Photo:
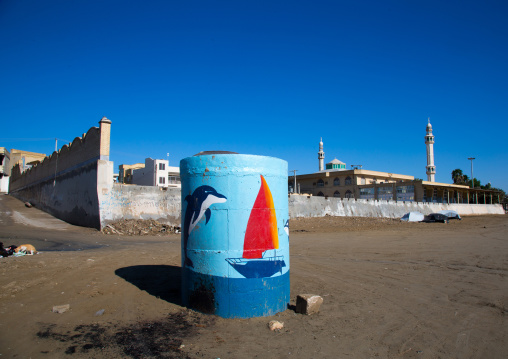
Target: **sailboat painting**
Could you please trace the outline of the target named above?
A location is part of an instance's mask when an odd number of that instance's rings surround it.
[[[270,277],[278,273],[282,274],[282,268],[286,266],[283,255],[277,255],[277,250],[279,246],[278,230],[273,198],[269,187],[264,177],[260,174],[261,180],[261,185],[255,201],[251,210],[245,233],[243,247],[243,256],[240,258],[227,258],[226,261],[241,275],[246,278],[263,278]]]

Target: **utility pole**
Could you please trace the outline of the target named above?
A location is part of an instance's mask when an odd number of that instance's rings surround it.
[[[58,150],[58,146],[57,143],[58,139],[56,137],[55,139],[55,152],[59,151]]]
[[[293,173],[294,171],[294,180],[293,193],[297,193],[297,189],[296,184],[297,186],[296,179],[296,171],[299,171],[297,170],[292,170]]]
[[[472,187],[474,190],[474,184],[473,169],[473,160],[475,160],[475,158],[471,157],[470,157],[467,159],[471,161],[471,175]]]

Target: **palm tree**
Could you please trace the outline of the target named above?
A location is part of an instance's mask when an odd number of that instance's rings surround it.
[[[463,178],[463,171],[460,169],[456,169],[451,172],[452,179],[454,184],[461,183],[464,181]]]

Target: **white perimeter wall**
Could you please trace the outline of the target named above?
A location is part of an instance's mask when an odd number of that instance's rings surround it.
[[[413,211],[417,211],[426,214],[434,213],[443,210],[452,210],[456,211],[461,215],[500,214],[506,214],[500,204],[447,204],[412,202],[402,202],[369,200],[339,199],[340,198],[311,196],[291,195],[289,199],[289,214],[290,218],[304,217],[341,216],[373,217],[400,218],[406,213]]]
[[[180,222],[181,204],[180,205],[181,192],[180,188],[168,188],[164,190],[160,187],[149,186],[127,185],[114,183],[112,186],[102,188],[99,192],[99,202],[101,222],[101,228],[110,223],[124,219],[153,219],[166,224],[174,226],[180,226]]]

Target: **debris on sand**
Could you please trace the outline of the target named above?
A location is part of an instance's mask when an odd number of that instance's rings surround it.
[[[27,208],[32,208],[33,207],[31,203],[30,202],[26,202],[24,203]]]
[[[269,322],[268,326],[271,331],[279,330],[283,329],[285,323],[277,321],[274,320]]]
[[[179,233],[179,227],[173,226],[166,224],[161,223],[155,220],[129,219],[125,219],[120,221],[108,224],[101,231],[106,234],[129,235],[161,235],[175,233]]]
[[[66,305],[61,305],[53,306],[52,311],[54,313],[58,313],[60,314],[65,312],[69,310],[70,308],[70,304],[64,304]]]
[[[185,352],[187,346],[182,343],[196,337],[200,334],[195,324],[201,324],[208,327],[214,324],[214,319],[209,316],[201,316],[190,312],[174,313],[156,321],[143,321],[123,327],[98,323],[77,325],[73,330],[63,329],[55,324],[44,324],[37,334],[38,339],[50,341],[66,346],[65,354],[83,353],[87,357],[97,358],[106,357],[104,353],[111,349],[115,351],[120,350],[120,358],[170,358],[191,359]],[[60,346],[57,350],[63,351]],[[63,355],[54,355],[59,357]]]

